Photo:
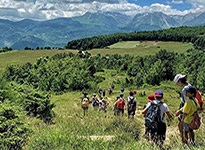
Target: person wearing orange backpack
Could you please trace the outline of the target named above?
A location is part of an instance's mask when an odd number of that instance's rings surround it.
[[[187,81],[186,76],[187,75],[177,74],[174,79],[174,81],[176,84],[177,85],[183,88],[180,95],[181,97],[181,102],[179,108],[176,112],[177,113],[175,113],[178,118],[178,127],[180,134],[182,142],[183,140],[183,136],[184,138],[183,132],[183,128],[182,117],[183,113],[182,110],[184,105],[187,98],[186,96],[186,92],[185,89],[190,86],[193,86]]]
[[[196,99],[195,99],[197,91],[195,87],[191,86],[185,88],[186,96],[190,99],[187,99],[184,105],[183,110],[183,114],[182,119],[184,136],[183,139],[183,143],[188,145],[189,144],[188,141],[188,134],[189,136],[190,144],[195,145],[195,137],[193,129],[190,128],[190,124],[192,121],[194,117],[193,116],[193,115],[197,110],[199,107],[199,105]]]
[[[117,101],[118,115],[119,117],[120,115],[123,116],[124,114],[125,101],[123,97],[124,95],[125,94],[121,93],[119,99]]]
[[[182,120],[183,111],[182,113],[182,111],[185,103],[187,99],[186,92],[186,90],[185,89],[191,86],[193,86],[187,81],[186,76],[187,75],[177,74],[174,79],[174,82],[179,86],[183,87],[183,88],[181,92],[181,102],[179,108],[176,112],[176,116],[177,116],[179,121],[178,126],[178,127],[182,141],[184,140],[183,137],[184,137],[183,132],[184,134],[183,129],[183,124],[181,120]],[[196,90],[196,96],[195,96],[197,100],[200,105],[199,110],[203,110],[204,101],[199,90]]]

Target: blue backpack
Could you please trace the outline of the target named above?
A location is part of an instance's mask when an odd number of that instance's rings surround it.
[[[151,104],[146,113],[145,120],[145,126],[150,132],[150,130],[153,131],[157,131],[158,129],[158,125],[161,121],[162,123],[160,112],[161,114],[160,106],[164,103],[162,102],[161,102],[157,104],[156,104],[152,102],[151,103]]]
[[[97,99],[95,99],[92,104],[94,106],[92,107],[99,106],[99,103]]]

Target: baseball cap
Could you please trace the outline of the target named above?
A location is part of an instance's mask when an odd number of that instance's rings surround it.
[[[155,97],[163,97],[163,92],[161,90],[157,90],[155,93]]]
[[[186,77],[186,75],[178,74],[177,74],[174,79],[174,83],[175,81],[176,83],[182,78]]]
[[[185,86],[185,91],[189,93],[191,93],[194,94],[192,93],[196,94],[197,90],[194,86],[187,86],[186,88]]]
[[[132,91],[134,95],[135,94],[138,92],[135,90]]]
[[[155,95],[154,94],[150,94],[148,97],[148,102],[150,102],[154,100],[155,100]]]

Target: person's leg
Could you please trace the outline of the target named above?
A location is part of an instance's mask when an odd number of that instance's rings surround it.
[[[162,147],[164,142],[166,138],[166,124],[164,122],[160,122],[159,124],[158,122],[158,128],[159,128],[157,132],[158,136],[158,142],[157,143],[160,148]]]
[[[184,137],[183,138],[183,142],[184,144],[188,144],[188,135],[190,131],[189,128],[189,124],[185,123],[183,123],[183,133]]]
[[[178,127],[180,134],[182,142],[184,141],[183,128],[183,122],[180,121],[182,120],[179,120],[178,125]]]
[[[189,129],[190,141],[192,144],[195,144],[195,135],[193,130],[191,129]]]

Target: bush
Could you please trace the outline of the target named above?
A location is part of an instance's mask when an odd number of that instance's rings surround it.
[[[21,108],[13,106],[8,106],[11,104],[3,103],[1,104],[0,105],[0,140],[0,149],[21,149],[21,148],[25,143],[31,131],[22,121],[22,114],[19,114],[19,112],[22,112]]]

